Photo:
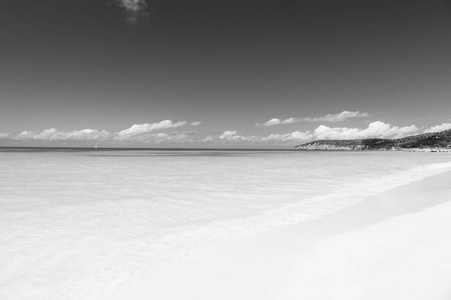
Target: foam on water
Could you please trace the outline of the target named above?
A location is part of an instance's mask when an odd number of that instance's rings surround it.
[[[450,170],[451,164],[448,153],[350,152],[258,152],[236,151],[114,151],[76,152],[0,153],[0,270],[0,299],[82,299],[150,275],[198,249],[236,238],[320,217],[363,200],[367,196]]]

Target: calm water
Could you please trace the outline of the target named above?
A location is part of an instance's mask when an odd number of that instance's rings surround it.
[[[63,151],[32,151],[14,150],[0,152],[0,271],[0,299],[80,299],[153,274],[196,250],[236,238],[295,223],[314,219],[360,201],[366,196],[446,171],[451,169],[451,155],[447,153],[370,152],[227,151],[204,150],[200,151],[156,151],[78,151],[67,149]]]

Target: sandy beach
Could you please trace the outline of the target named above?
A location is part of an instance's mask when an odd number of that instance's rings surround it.
[[[405,185],[367,198],[362,202],[320,219],[246,238],[204,252],[191,255],[181,262],[170,267],[157,276],[107,295],[103,299],[336,299],[451,299],[451,254],[451,205],[449,201],[451,193],[451,171]]]
[[[125,0],[73,1],[0,0],[0,300],[367,300],[451,300],[451,0],[423,1],[292,0],[188,1]]]

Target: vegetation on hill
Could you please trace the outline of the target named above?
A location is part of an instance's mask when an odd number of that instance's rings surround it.
[[[396,139],[364,139],[342,140],[319,140],[299,145],[295,147],[295,149],[302,150],[380,150],[413,149],[442,148],[451,149],[451,130],[447,130],[445,131],[432,133],[428,133],[417,135]]]

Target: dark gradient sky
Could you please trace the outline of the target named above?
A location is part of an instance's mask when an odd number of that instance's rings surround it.
[[[273,118],[307,118],[339,113],[345,110],[367,112],[371,116],[325,125],[330,126],[367,128],[368,122],[380,121],[400,126],[415,124],[420,129],[451,121],[451,1],[326,0],[192,1],[161,0],[147,1],[147,17],[141,17],[135,25],[128,22],[126,12],[113,0],[1,0],[0,5],[0,132],[19,133],[25,130],[41,131],[50,128],[67,131],[89,128],[114,132],[129,128],[132,124],[153,123],[168,119],[175,121],[203,121],[195,129],[200,139],[212,132],[235,130],[246,136],[313,130],[323,123],[307,122],[267,127],[253,126]]]

